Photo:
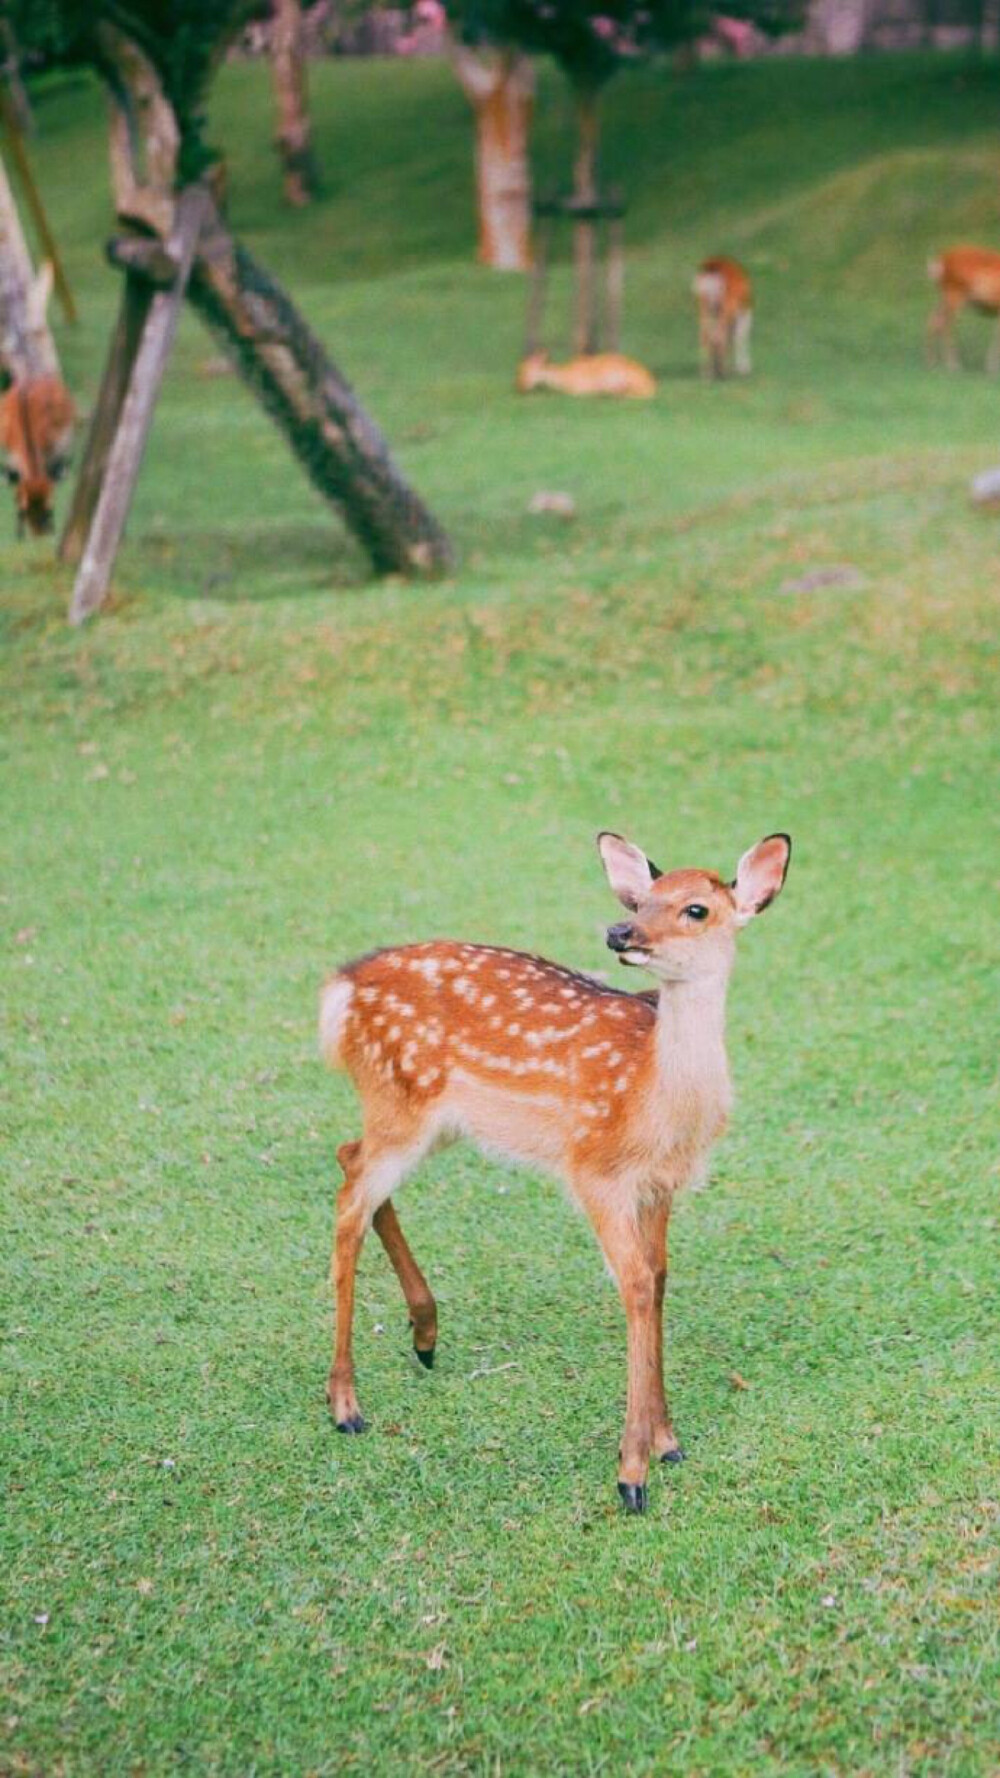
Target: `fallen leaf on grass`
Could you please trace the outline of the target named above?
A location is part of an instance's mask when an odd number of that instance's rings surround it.
[[[734,1391],[744,1391],[750,1389],[751,1385],[739,1372],[735,1370],[729,1373],[729,1382]]]

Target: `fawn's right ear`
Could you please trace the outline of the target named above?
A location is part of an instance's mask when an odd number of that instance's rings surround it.
[[[633,912],[648,893],[653,881],[663,874],[639,849],[617,834],[605,831],[598,835],[597,844],[611,889],[626,908]]]

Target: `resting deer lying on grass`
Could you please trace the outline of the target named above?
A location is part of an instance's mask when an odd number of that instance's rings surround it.
[[[46,375],[15,381],[0,397],[0,448],[5,458],[5,472],[14,489],[17,514],[17,532],[20,537],[26,525],[34,535],[43,535],[51,529],[54,485],[69,465],[76,411],[67,389],[57,376]]]
[[[750,347],[753,318],[752,289],[748,273],[735,261],[724,256],[705,259],[699,268],[692,287],[698,305],[699,341],[703,375],[720,378],[734,370],[739,375],[749,375],[752,369]]]
[[[620,353],[612,352],[583,355],[561,364],[552,363],[545,352],[535,352],[522,360],[517,373],[516,389],[523,393],[545,388],[576,396],[607,396],[648,400],[656,394],[656,379],[642,364]]]
[[[946,251],[928,261],[928,276],[938,288],[941,296],[928,321],[927,342],[928,361],[933,365],[940,356],[949,370],[958,370],[960,363],[955,338],[955,321],[962,308],[969,306],[998,320],[998,327],[994,330],[986,360],[986,372],[996,374],[1000,369],[1000,254],[975,247],[958,247]]]
[[[632,917],[607,929],[607,943],[624,964],[647,968],[659,981],[659,996],[633,995],[538,957],[494,946],[437,941],[375,952],[343,966],[322,989],[319,1038],[325,1060],[348,1071],[362,1100],[363,1135],[338,1149],[345,1180],[338,1199],[333,1268],[336,1296],[336,1343],[327,1394],[337,1427],[346,1434],[365,1430],[354,1385],[352,1329],[356,1266],[367,1231],[373,1224],[398,1278],[409,1309],[416,1355],[427,1369],[433,1364],[437,1333],[436,1303],[402,1233],[390,1196],[428,1152],[462,1137],[559,1177],[590,1220],[623,1301],[628,1327],[628,1395],[617,1487],[628,1512],[644,1512],[649,1457],[673,1463],[683,1458],[668,1410],[662,1378],[662,1313],[666,1276],[666,1231],[673,1195],[701,1173],[709,1148],[725,1127],[731,1097],[723,1033],[726,993],[738,930],[773,901],[783,884],[791,852],[788,836],[772,834],[744,855],[731,885],[710,871],[684,869],[662,874],[635,845],[606,832],[597,841],[610,885]]]

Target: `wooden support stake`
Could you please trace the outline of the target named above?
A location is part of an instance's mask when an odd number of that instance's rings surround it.
[[[121,303],[81,464],[74,487],[70,509],[58,548],[59,559],[69,563],[79,562],[92,526],[110,452],[129,385],[135,360],[155,293],[152,285],[127,273],[123,283]]]
[[[554,218],[547,216],[538,223],[535,251],[531,272],[524,356],[529,356],[541,349],[548,274],[548,254],[553,235]]]
[[[607,351],[620,352],[621,325],[624,291],[624,259],[623,224],[620,217],[615,217],[608,223],[609,237],[607,260],[606,311]]]
[[[167,365],[201,228],[212,204],[205,187],[192,184],[178,196],[170,250],[178,264],[178,278],[172,290],[156,292],[150,304],[110,447],[94,516],[73,591],[69,616],[71,624],[80,625],[99,607],[105,599],[145,447],[161,382]]]
[[[19,122],[9,94],[0,86],[0,119],[20,185],[30,210],[42,249],[42,256],[52,263],[56,291],[67,322],[74,325],[78,318],[74,301],[66,276],[61,256],[50,226],[46,212],[32,172]]]

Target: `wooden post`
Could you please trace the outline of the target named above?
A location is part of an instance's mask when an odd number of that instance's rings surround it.
[[[101,606],[105,599],[148,436],[156,400],[170,353],[201,228],[212,203],[204,185],[187,186],[178,199],[170,247],[179,267],[173,289],[159,291],[152,297],[132,363],[113,438],[107,451],[105,473],[72,596],[69,617],[72,624],[79,625]]]
[[[547,290],[549,248],[553,238],[554,218],[546,212],[541,218],[537,229],[535,251],[531,273],[524,356],[528,356],[542,349],[543,327]]]
[[[128,272],[123,282],[122,300],[69,512],[58,548],[59,559],[69,563],[78,563],[90,532],[112,446],[154,293],[152,285]]]
[[[75,324],[78,318],[74,301],[66,276],[61,256],[50,226],[46,212],[32,172],[17,115],[8,93],[0,86],[0,120],[18,179],[34,223],[42,250],[42,256],[52,264],[56,291],[67,323]]]
[[[620,351],[621,326],[624,291],[624,250],[622,217],[620,213],[611,215],[608,225],[606,304],[607,350],[614,352]]]

